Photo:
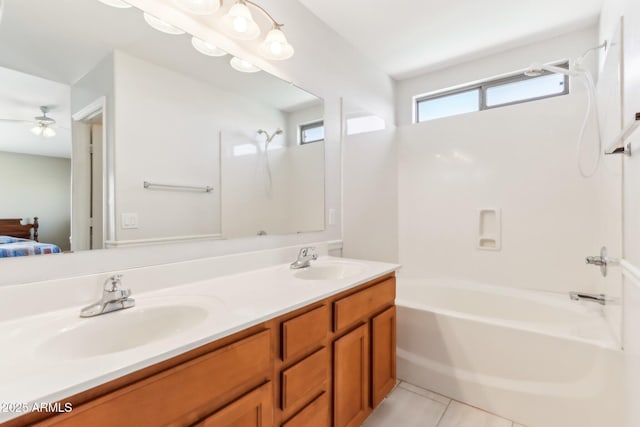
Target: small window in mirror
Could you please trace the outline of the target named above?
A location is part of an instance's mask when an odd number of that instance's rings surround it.
[[[299,126],[300,131],[299,136],[301,145],[322,141],[324,140],[324,122],[321,120]]]

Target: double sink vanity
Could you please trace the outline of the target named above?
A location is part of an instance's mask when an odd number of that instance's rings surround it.
[[[134,307],[81,319],[79,306],[0,322],[0,336],[6,337],[0,357],[0,402],[13,403],[14,412],[0,412],[0,422],[10,426],[36,425],[87,426],[195,425],[210,426],[359,426],[395,385],[395,271],[398,265],[320,256],[307,268],[291,269],[288,263],[136,294],[136,283],[128,283],[125,272],[121,286],[133,288]],[[58,402],[47,410],[32,412],[33,404]]]

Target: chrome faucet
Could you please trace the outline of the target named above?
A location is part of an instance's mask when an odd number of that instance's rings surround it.
[[[80,317],[92,317],[111,312],[133,307],[135,304],[135,300],[131,298],[130,299],[131,289],[121,289],[122,282],[121,284],[122,275],[114,275],[105,280],[103,287],[103,294],[101,299],[95,303],[83,308],[80,313]]]
[[[598,303],[602,305],[606,305],[606,298],[605,294],[600,294],[584,293],[573,291],[569,292],[570,299],[575,301],[584,300],[593,301]]]
[[[611,265],[618,265],[620,261],[617,259],[608,257],[607,251],[607,247],[602,247],[599,256],[588,256],[585,258],[586,264],[594,265],[599,266],[602,276],[605,277],[607,276],[608,268]]]
[[[306,268],[310,266],[310,260],[317,260],[318,257],[317,252],[315,247],[305,247],[300,250],[298,256],[297,260],[290,264],[290,269],[299,269]]]

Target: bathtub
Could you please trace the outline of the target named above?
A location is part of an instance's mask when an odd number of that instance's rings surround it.
[[[592,302],[572,302],[567,295],[513,289],[451,279],[413,279],[400,276],[397,283],[397,372],[400,379],[516,421],[529,427],[623,427],[622,353],[603,316],[601,306]]]

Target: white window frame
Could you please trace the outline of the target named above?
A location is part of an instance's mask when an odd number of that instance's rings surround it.
[[[423,102],[455,95],[474,90],[479,90],[479,100],[478,111],[491,109],[554,97],[566,95],[570,93],[569,80],[569,76],[564,74],[564,87],[563,91],[559,93],[523,99],[507,103],[490,106],[486,105],[486,91],[490,88],[516,82],[539,78],[556,73],[544,70],[539,76],[526,76],[522,71],[515,73],[474,83],[415,96],[413,98],[413,123],[420,123],[430,120],[420,120],[419,111],[419,104]],[[553,65],[568,68],[568,61],[562,61]]]
[[[299,145],[305,145],[314,143],[324,141],[324,138],[315,140],[308,141],[304,142],[303,139],[303,132],[308,129],[311,129],[319,127],[324,127],[324,119],[318,119],[320,120],[315,120],[298,125],[298,141]]]

